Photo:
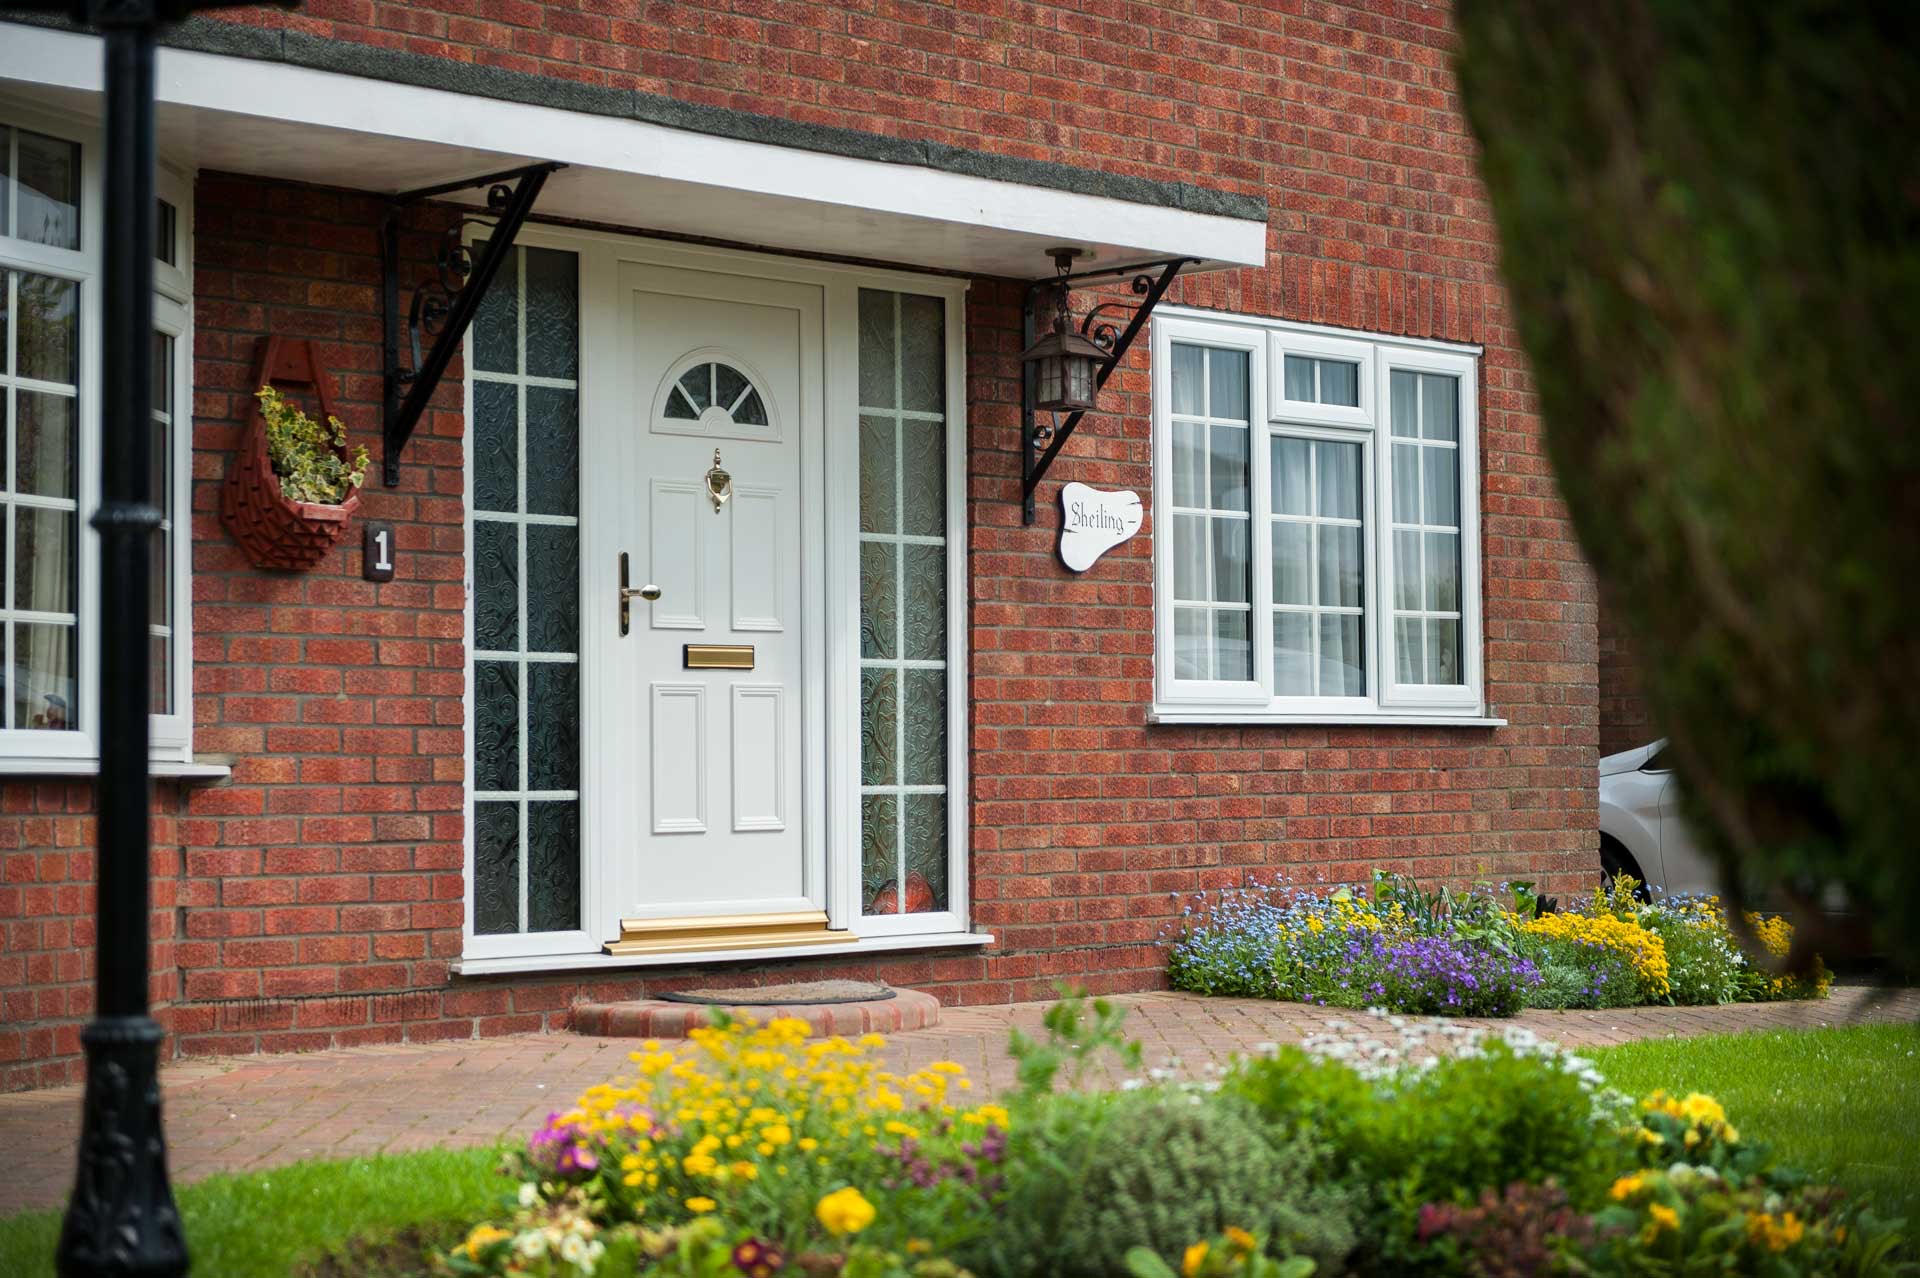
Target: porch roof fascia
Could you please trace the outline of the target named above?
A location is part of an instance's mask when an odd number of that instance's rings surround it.
[[[222,125],[306,130],[415,146],[423,163],[400,177],[383,172],[374,153],[360,188],[386,193],[523,162],[558,160],[570,169],[545,197],[545,214],[675,233],[684,229],[639,215],[628,224],[568,206],[567,191],[600,186],[577,200],[595,206],[641,189],[740,195],[740,221],[786,205],[799,214],[840,209],[917,225],[901,243],[926,249],[919,256],[888,259],[935,269],[1023,278],[1044,273],[1043,243],[1089,242],[1101,262],[1174,255],[1198,259],[1191,271],[1266,264],[1268,205],[1259,196],[788,119],[281,29],[193,17],[164,35],[159,80],[162,138],[186,136],[196,166],[354,186],[321,173],[293,172],[284,153],[255,165],[235,164]],[[0,20],[41,31],[38,38],[0,40],[0,79],[76,96],[100,92],[99,60],[90,34],[60,19],[10,12]],[[766,248],[833,254],[837,245],[767,239]],[[852,246],[870,241],[872,224],[844,236]],[[984,236],[1000,236],[993,251],[980,251]]]

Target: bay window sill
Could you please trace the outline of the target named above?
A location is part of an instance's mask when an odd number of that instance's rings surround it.
[[[1149,710],[1148,723],[1157,725],[1274,726],[1338,726],[1413,727],[1434,726],[1480,728],[1497,728],[1507,726],[1507,719],[1472,713],[1388,710],[1364,713],[1313,712],[1290,713],[1259,710],[1238,710],[1172,705],[1155,705]]]
[[[20,757],[0,757],[0,778],[90,778],[99,775],[100,765],[98,758]],[[156,780],[174,780],[190,783],[211,783],[229,779],[232,770],[230,765],[155,758],[149,762],[149,775]]]
[[[611,955],[602,952],[525,956],[463,957],[452,966],[455,973],[464,977],[559,971],[590,973],[643,967],[701,966],[752,961],[870,955],[921,950],[975,948],[993,943],[992,934],[968,932],[866,936],[853,942],[721,951]]]

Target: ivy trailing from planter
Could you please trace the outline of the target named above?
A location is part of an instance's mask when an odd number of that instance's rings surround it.
[[[370,456],[365,446],[358,447],[350,456],[345,455],[347,440],[344,424],[337,417],[325,413],[323,422],[310,417],[271,384],[261,386],[255,394],[264,422],[269,458],[283,495],[291,501],[338,505],[362,485]]]
[[[238,453],[230,463],[222,495],[222,521],[255,567],[302,571],[316,566],[343,536],[356,509],[369,457],[365,447],[349,450],[344,423],[332,412],[332,383],[307,340],[263,337],[256,362],[254,384],[258,386]],[[310,416],[282,391],[283,386],[307,393],[317,403],[318,415]]]

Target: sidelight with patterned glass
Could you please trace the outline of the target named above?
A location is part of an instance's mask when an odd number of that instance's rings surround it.
[[[473,931],[479,935],[571,931],[581,924],[579,608],[578,257],[572,253],[520,245],[502,267],[475,320],[470,341],[473,607]]]
[[[944,303],[937,297],[864,289],[859,294],[861,797],[861,900],[863,913],[875,915],[945,911],[950,905],[948,817],[947,446]]]

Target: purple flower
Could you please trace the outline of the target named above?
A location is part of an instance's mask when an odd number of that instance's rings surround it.
[[[549,1176],[562,1180],[578,1181],[588,1179],[599,1170],[599,1156],[592,1144],[593,1138],[585,1128],[569,1117],[554,1112],[549,1114],[545,1123],[528,1141],[528,1160]]]

